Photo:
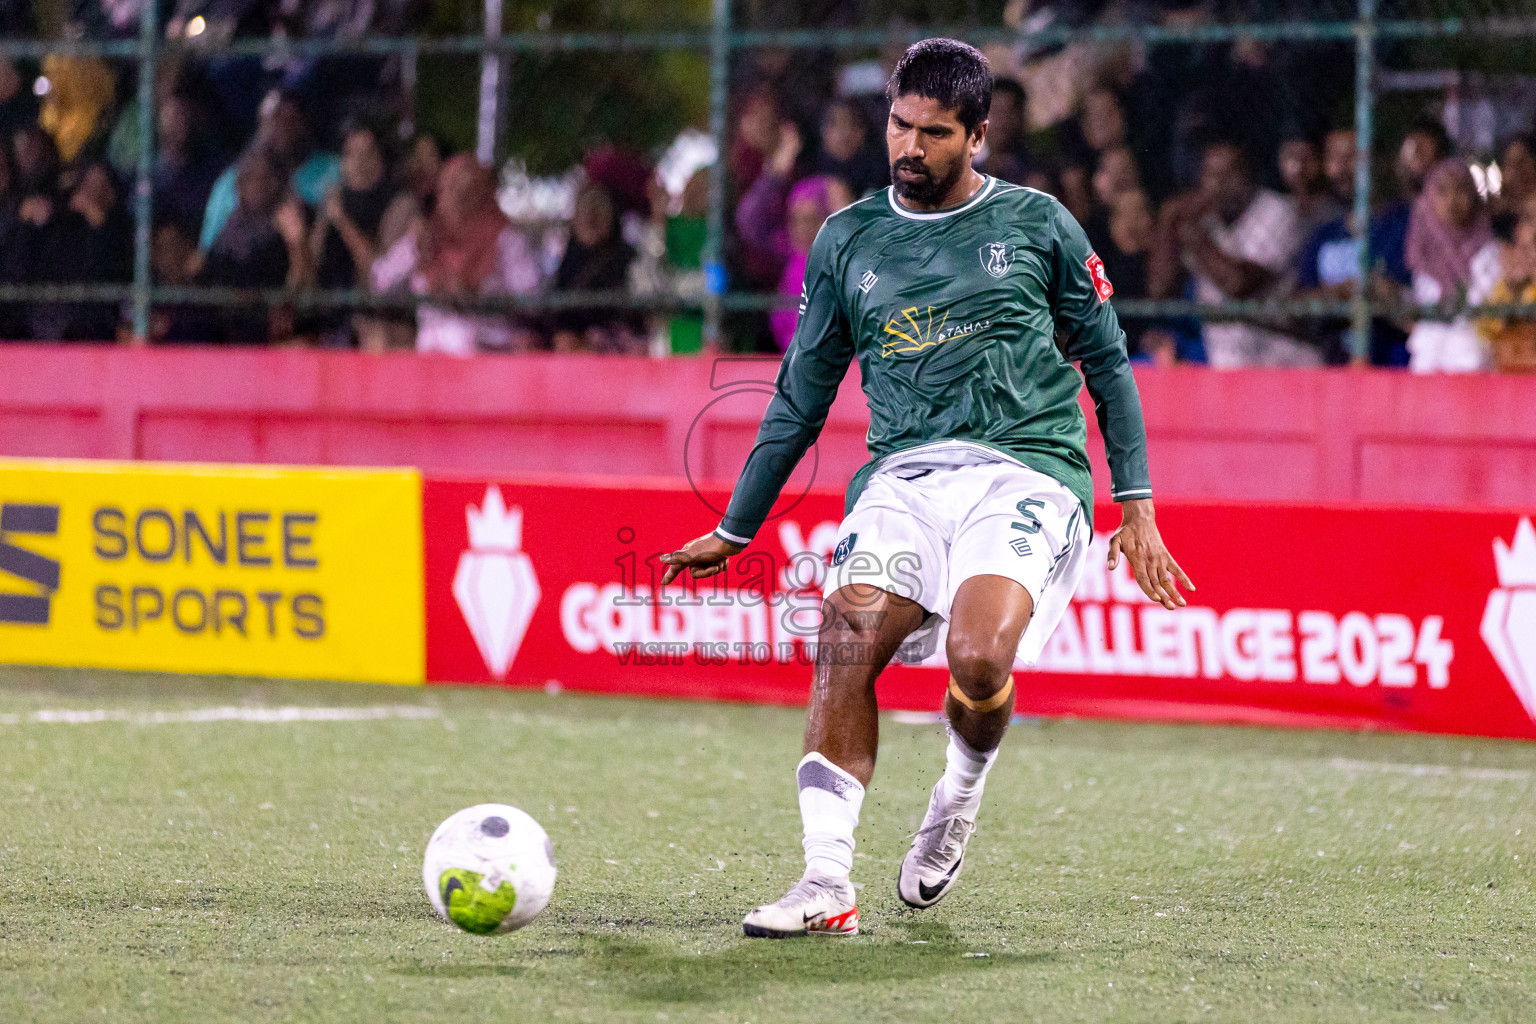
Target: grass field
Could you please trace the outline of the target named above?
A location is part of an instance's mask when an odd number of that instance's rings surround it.
[[[792,773],[802,720],[799,711],[468,690],[286,685],[114,674],[0,671],[0,1021],[753,1021],[1536,1020],[1532,861],[1536,853],[1536,745],[1436,738],[1072,722],[1020,723],[993,774],[965,876],[943,905],[919,915],[900,907],[893,873],[942,761],[939,728],[888,721],[860,835],[861,935],[851,940],[746,941],[738,920],[753,903],[778,897],[801,873]],[[562,875],[551,908],[527,930],[493,939],[462,934],[432,918],[420,881],[420,851],[438,821],[463,805],[492,800],[517,804],[541,819],[555,842]],[[385,719],[234,722],[200,708],[389,707]]]

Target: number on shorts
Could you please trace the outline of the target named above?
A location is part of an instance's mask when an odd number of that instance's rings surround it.
[[[1030,498],[1022,500],[1015,505],[1017,513],[1024,518],[1026,522],[1015,522],[1011,524],[1012,528],[1019,530],[1031,535],[1037,534],[1041,530],[1042,525],[1038,518],[1029,509],[1033,508],[1045,508],[1045,503],[1037,499]]]

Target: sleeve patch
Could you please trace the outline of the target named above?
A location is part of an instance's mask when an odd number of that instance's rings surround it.
[[[1106,301],[1113,295],[1114,289],[1106,274],[1103,262],[1097,254],[1091,252],[1084,263],[1090,274],[1095,291],[1101,304]]]

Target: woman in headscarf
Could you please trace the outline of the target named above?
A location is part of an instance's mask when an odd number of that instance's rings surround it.
[[[236,204],[203,260],[196,278],[197,284],[238,288],[302,288],[313,280],[313,272],[307,244],[308,225],[303,204],[287,190],[289,169],[275,150],[256,144],[241,157],[236,166]],[[257,307],[228,307],[216,311],[223,340],[236,344],[263,344],[287,339],[293,326],[288,312]]]
[[[380,224],[397,191],[387,177],[387,165],[380,137],[369,127],[353,127],[346,135],[342,152],[340,179],[322,202],[310,239],[318,286],[327,289],[352,289],[366,285],[369,271],[378,256]],[[318,318],[324,344],[328,347],[346,347],[353,344],[354,326],[359,345],[367,350],[383,350],[383,326],[372,317],[359,315],[354,322],[339,309]]]
[[[123,190],[109,165],[103,162],[91,162],[79,169],[78,184],[69,196],[67,208],[60,211],[41,248],[29,254],[35,269],[42,274],[38,279],[65,284],[122,284],[132,280],[133,224],[123,202]],[[64,340],[115,341],[118,333],[119,307],[117,303],[62,302],[38,304],[34,311],[33,328],[35,337]]]
[[[589,182],[575,197],[570,239],[554,279],[555,292],[615,292],[628,290],[630,267],[636,252],[621,236],[614,203],[607,188]],[[586,350],[614,354],[644,354],[648,343],[639,317],[611,307],[574,309],[558,312],[552,319],[552,344],[555,350],[564,352]]]
[[[737,221],[742,234],[783,261],[777,287],[780,295],[798,299],[804,280],[809,250],[822,224],[830,214],[853,201],[849,187],[838,178],[822,175],[804,178],[785,191],[780,178],[765,174],[738,206]],[[798,314],[795,308],[776,309],[769,317],[771,332],[780,351],[786,350],[793,336]]]
[[[1476,296],[1480,304],[1536,304],[1536,194],[1527,198],[1507,238],[1498,245],[1498,274],[1487,296]],[[1536,373],[1536,319],[1511,317],[1480,318],[1476,323],[1480,334],[1489,343],[1492,367],[1500,373]]]
[[[408,232],[418,219],[429,215],[434,204],[437,184],[443,166],[453,153],[443,140],[431,134],[420,134],[405,147],[403,157],[397,165],[395,174],[397,190],[381,221],[379,232],[381,250],[388,250]]]
[[[838,178],[848,185],[855,198],[860,198],[890,183],[890,170],[884,150],[873,143],[862,108],[856,100],[846,98],[832,101],[823,112],[819,136],[820,146],[816,163],[816,173]]]
[[[379,224],[376,253],[388,252],[422,219],[430,215],[435,201],[437,183],[444,164],[452,154],[451,148],[438,136],[420,133],[406,146],[393,174],[396,191]],[[359,323],[360,342],[365,348],[406,349],[414,347],[416,336],[416,318],[412,311],[392,308],[380,311]],[[370,274],[367,267],[360,267],[362,285],[367,285]],[[374,332],[377,327],[383,335]]]
[[[481,297],[530,293],[538,287],[539,275],[535,258],[523,236],[510,223],[497,204],[494,174],[467,154],[459,154],[444,164],[431,214],[421,220],[372,266],[373,288],[384,292],[406,284],[413,294],[425,296]],[[479,351],[506,352],[529,348],[533,335],[504,315],[465,313],[424,304],[418,308],[417,351],[469,356]]]
[[[42,101],[39,123],[54,139],[64,163],[73,162],[90,143],[104,143],[104,136],[110,132],[112,111],[116,90],[116,76],[106,61],[96,57],[49,54],[41,60],[41,74],[51,84]]]
[[[1413,277],[1414,300],[1422,304],[1454,302],[1488,289],[1473,276],[1474,263],[1487,263],[1478,254],[1494,242],[1488,216],[1467,163],[1457,158],[1447,158],[1435,164],[1426,177],[1424,188],[1412,206],[1404,257]],[[1462,315],[1449,322],[1424,320],[1417,322],[1409,336],[1410,368],[1416,372],[1473,372],[1487,368],[1487,350],[1473,325]]]

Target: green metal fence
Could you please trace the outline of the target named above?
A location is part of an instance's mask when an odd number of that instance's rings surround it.
[[[446,37],[405,36],[346,39],[233,39],[219,48],[218,55],[255,55],[271,58],[332,55],[530,55],[627,53],[664,50],[706,53],[709,65],[709,131],[721,156],[711,167],[704,268],[710,287],[702,298],[586,292],[489,298],[383,295],[357,290],[263,290],[156,286],[151,279],[152,174],[154,166],[154,84],[157,65],[183,48],[205,58],[209,51],[159,36],[160,0],[145,0],[137,40],[0,40],[0,55],[33,59],[53,54],[129,59],[137,62],[138,155],[132,206],[135,224],[132,284],[0,286],[0,302],[87,301],[131,303],[134,336],[148,337],[151,308],[158,304],[289,305],[299,309],[381,309],[411,307],[426,302],[450,308],[516,313],[595,306],[657,311],[704,310],[707,336],[718,338],[722,314],[737,311],[763,311],[788,305],[780,296],[730,291],[722,263],[727,224],[725,162],[731,59],[751,48],[870,50],[943,34],[977,44],[1030,45],[1133,42],[1154,46],[1191,45],[1239,40],[1352,43],[1355,55],[1354,108],[1357,154],[1353,212],[1359,265],[1352,301],[1276,300],[1206,304],[1185,301],[1115,300],[1122,314],[1144,317],[1350,318],[1353,355],[1363,356],[1372,316],[1413,313],[1443,318],[1467,308],[1452,301],[1435,308],[1373,303],[1366,286],[1373,262],[1367,228],[1372,201],[1379,43],[1450,39],[1473,44],[1536,39],[1536,10],[1523,0],[1345,0],[1323,4],[1320,20],[1263,20],[1264,4],[1249,5],[1249,18],[1211,24],[1169,25],[1122,24],[1051,27],[1033,31],[971,23],[869,27],[736,27],[732,0],[712,0],[709,27],[662,31],[599,32],[540,31]],[[1536,315],[1536,305],[1478,306],[1489,315]]]

